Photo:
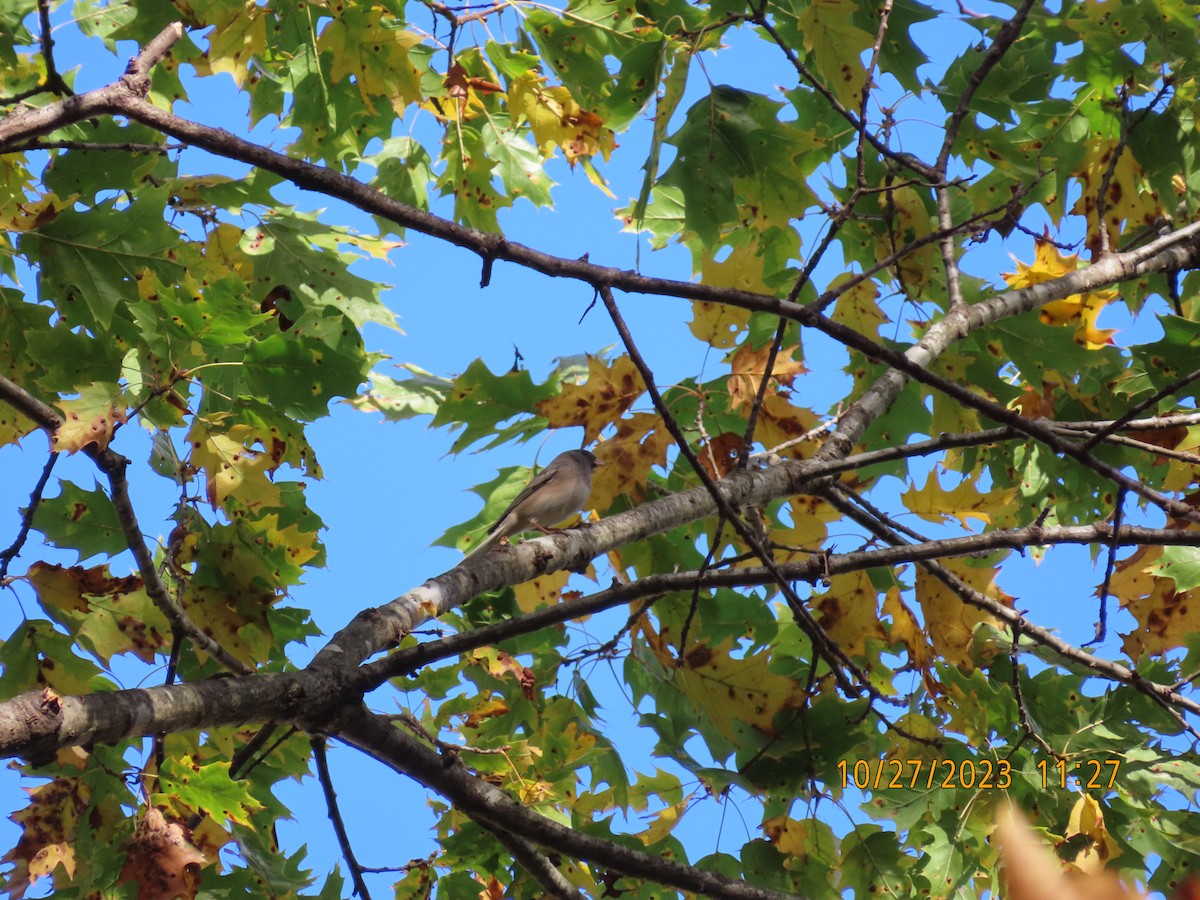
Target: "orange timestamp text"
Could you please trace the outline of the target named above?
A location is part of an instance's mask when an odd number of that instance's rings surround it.
[[[1110,790],[1114,787],[1121,760],[1114,758],[1106,759],[1088,759],[1072,762],[1062,759],[1052,762],[1043,759],[1038,761],[1036,765],[1041,775],[1043,787],[1055,786],[1065,788],[1068,775],[1074,777],[1083,790]]]
[[[1013,765],[1006,759],[927,760],[914,759],[842,760],[836,764],[843,788],[855,787],[861,790],[914,789],[1009,789],[1013,783]],[[1075,778],[1081,788],[1087,790],[1111,790],[1114,786],[1120,766],[1119,758],[1079,760],[1075,762],[1039,760],[1036,764],[1044,790],[1053,787],[1066,788],[1068,776]]]
[[[837,763],[843,789],[852,786],[862,790],[879,790],[923,787],[927,789],[1006,789],[1012,786],[1012,764],[1006,759],[955,760],[947,759],[926,760],[915,759],[842,760]]]

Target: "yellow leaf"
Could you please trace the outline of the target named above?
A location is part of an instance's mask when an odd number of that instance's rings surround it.
[[[879,326],[891,321],[877,304],[878,289],[873,281],[868,279],[840,295],[837,300],[831,317],[834,321],[851,328],[858,333],[866,335],[878,335]],[[836,276],[829,286],[833,291],[850,280],[851,276],[847,274]]]
[[[793,524],[787,527],[782,526],[771,529],[770,536],[772,543],[795,549],[776,551],[782,561],[789,561],[818,551],[828,535],[827,528],[828,523],[840,520],[842,514],[829,504],[817,497],[803,495],[789,499],[789,514]]]
[[[22,232],[37,228],[54,220],[63,209],[69,207],[77,195],[71,195],[65,200],[60,198],[51,192],[34,201],[23,200],[13,206],[0,209],[0,232]]]
[[[974,669],[974,633],[978,625],[985,623],[998,628],[1002,625],[999,620],[974,606],[966,604],[938,578],[930,574],[923,567],[917,567],[915,583],[916,595],[923,612],[927,630],[931,638],[934,651],[948,663],[968,673]],[[948,559],[940,563],[970,587],[1010,608],[1013,598],[998,588],[993,581],[999,569],[985,566],[979,567],[968,566],[962,560]]]
[[[997,817],[996,840],[1003,863],[1003,895],[1011,900],[1145,900],[1145,895],[1122,884],[1111,871],[1103,871],[1082,875],[1068,875],[1068,865],[1058,858],[1052,848],[1039,839],[1027,820],[1017,807],[1011,805],[1002,809]],[[1091,799],[1085,796],[1076,803],[1076,809]],[[1111,840],[1104,831],[1105,841]]]
[[[1093,797],[1085,793],[1080,795],[1072,809],[1068,826],[1063,837],[1068,840],[1077,835],[1086,836],[1089,840],[1072,862],[1072,866],[1082,874],[1094,876],[1104,872],[1108,863],[1121,854],[1119,847],[1108,831],[1104,822],[1103,812],[1098,801]]]
[[[932,391],[932,417],[930,434],[957,433],[974,431],[982,429],[978,412],[957,400],[948,397],[940,391]],[[972,380],[967,374],[967,370],[975,358],[949,350],[939,356],[929,370],[949,379],[972,387]],[[946,466],[952,468],[951,462],[947,459]],[[985,399],[995,399],[984,393]],[[980,389],[975,388],[977,393],[983,393]]]
[[[535,805],[544,801],[549,797],[553,796],[553,785],[545,781],[523,783],[518,793],[520,802],[524,805]]]
[[[596,456],[605,464],[594,471],[591,503],[595,509],[607,510],[619,494],[625,494],[637,503],[645,498],[645,490],[652,467],[666,465],[667,451],[674,441],[659,415],[648,413],[637,413],[617,421],[617,434],[596,447]]]
[[[208,37],[209,47],[204,56],[190,60],[200,75],[227,73],[232,77],[239,89],[243,87],[249,75],[249,64],[254,57],[262,54],[266,47],[266,8],[253,1],[249,0],[239,9],[235,9],[221,21],[217,22]]]
[[[226,223],[217,225],[208,232],[203,258],[225,267],[232,268],[237,275],[249,283],[253,279],[254,269],[254,262],[241,247],[241,241],[244,234],[244,230]]]
[[[1122,607],[1132,614],[1137,623],[1137,628],[1123,636],[1123,649],[1130,659],[1137,660],[1183,646],[1190,635],[1200,632],[1200,608],[1196,591],[1178,591],[1174,579],[1156,574],[1163,552],[1162,547],[1140,547],[1134,554],[1117,562],[1109,588],[1112,595],[1118,598]]]
[[[210,430],[207,422],[197,417],[188,435],[188,441],[192,449],[190,460],[191,465],[205,472],[207,484],[207,498],[213,506],[224,508],[231,497],[242,507],[249,510],[280,506],[282,502],[279,488],[267,476],[275,469],[270,455],[247,446],[248,442],[256,439],[249,425],[242,424],[234,425],[225,433],[217,433]]]
[[[817,71],[845,107],[854,110],[859,108],[866,79],[866,71],[858,56],[873,45],[873,36],[852,23],[851,18],[858,6],[850,0],[816,0],[806,6],[797,17],[798,28],[804,39],[804,48],[816,59]]]
[[[769,343],[756,350],[747,340],[729,359],[731,371],[727,384],[732,408],[750,407],[756,397],[765,372],[771,348]],[[771,381],[765,396],[776,396],[779,392],[779,384],[790,388],[796,375],[808,372],[803,363],[793,359],[793,348],[784,348],[777,354],[772,367]]]
[[[28,216],[28,212],[23,201],[32,187],[32,179],[19,154],[7,154],[0,157],[0,221],[4,226],[5,231],[10,230],[10,225],[15,222],[18,216]]]
[[[19,442],[21,438],[37,429],[37,425],[30,419],[23,414],[5,404],[0,406],[0,447]]]
[[[181,605],[194,623],[238,659],[252,665],[269,657],[274,642],[266,615],[267,611],[279,598],[272,592],[245,588],[234,597],[216,588],[200,585],[190,580],[181,598]],[[234,577],[244,582],[244,573],[234,573]],[[206,655],[197,647],[194,651],[203,659]]]
[[[1088,234],[1087,243],[1094,255],[1100,249],[1099,192],[1105,173],[1112,167],[1112,174],[1104,204],[1104,226],[1107,230],[1109,250],[1117,248],[1122,231],[1122,222],[1136,228],[1153,226],[1168,213],[1156,192],[1149,187],[1144,170],[1128,145],[1123,145],[1115,167],[1111,166],[1112,156],[1118,146],[1115,140],[1099,137],[1087,143],[1083,160],[1073,174],[1079,178],[1083,190],[1070,212],[1086,216]]]
[[[801,861],[807,860],[813,845],[813,835],[808,823],[802,822],[785,815],[765,819],[761,827],[768,840],[781,853]]]
[[[84,778],[58,777],[48,783],[26,789],[31,801],[26,807],[9,816],[22,830],[20,838],[5,858],[5,862],[17,865],[14,870],[6,873],[6,884],[11,888],[24,881],[28,883],[51,873],[58,865],[62,865],[69,876],[73,876],[75,869],[74,843],[80,817],[89,811],[93,791]],[[92,822],[89,827],[98,827],[98,823]]]
[[[146,663],[153,662],[156,654],[170,646],[170,627],[165,617],[153,604],[144,591],[142,579],[137,576],[113,577],[105,565],[87,569],[77,566],[65,567],[38,562],[30,567],[27,577],[44,606],[64,611],[77,630],[77,635],[93,653],[106,662],[116,653],[134,653]]]
[[[1074,341],[1090,349],[1098,349],[1112,343],[1113,329],[1100,329],[1095,326],[1098,316],[1105,306],[1118,297],[1118,291],[1110,289],[1083,294],[1074,294],[1060,300],[1052,301],[1043,306],[1038,318],[1045,325],[1075,325]],[[1014,273],[1005,273],[1003,277],[1010,287],[1017,289],[1051,281],[1078,269],[1078,255],[1062,256],[1050,241],[1038,239],[1035,243],[1035,258],[1031,266],[1014,259],[1018,270]]]
[[[510,654],[491,646],[485,646],[472,651],[472,658],[483,663],[491,675],[498,677],[506,675],[512,675],[521,678],[527,669]]]
[[[700,273],[702,283],[715,287],[725,287],[759,293],[771,293],[763,280],[765,260],[758,251],[757,241],[751,241],[736,247],[719,263],[713,256],[705,256],[701,261]]]
[[[89,597],[110,593],[111,577],[107,566],[100,566],[84,569],[78,566],[67,567],[38,561],[32,564],[26,574],[26,579],[35,590],[41,603],[48,609],[56,609],[68,612],[86,613],[90,607]],[[132,588],[142,586],[139,578],[135,584],[127,579]]]
[[[693,319],[688,325],[692,335],[718,349],[730,349],[736,342],[738,335],[747,327],[750,317],[750,311],[725,304],[712,303],[705,301],[693,301]]]
[[[485,720],[508,713],[510,707],[501,699],[480,699],[475,702],[463,723],[463,727],[467,729],[477,729]]]
[[[921,672],[927,681],[932,678],[931,669],[936,655],[922,627],[915,614],[903,601],[899,592],[889,590],[885,596],[882,608],[882,615],[890,619],[891,623],[888,633],[890,643],[903,645],[907,650],[911,664]]]
[[[833,576],[828,589],[813,598],[812,606],[822,627],[849,656],[865,657],[867,653],[866,642],[868,638],[886,642],[889,637],[880,619],[878,593],[865,570]]]
[[[767,448],[775,447],[808,433],[818,424],[817,416],[809,410],[795,406],[782,393],[766,396],[761,407],[755,434],[756,440]],[[797,458],[806,458],[817,451],[819,444],[813,440],[796,445],[788,451],[788,455]]]
[[[29,863],[29,872],[32,880],[51,874],[56,867],[61,864],[69,877],[73,877],[76,865],[74,848],[65,842],[43,846]]]
[[[555,604],[560,600],[562,591],[568,581],[570,573],[565,570],[538,576],[513,588],[517,604],[522,612],[530,612],[540,607]]]
[[[409,60],[409,51],[422,42],[420,36],[400,26],[394,16],[380,4],[340,4],[335,7],[337,13],[322,30],[318,42],[318,51],[329,51],[332,56],[329,75],[332,82],[341,83],[351,78],[356,85],[367,111],[375,114],[372,98],[388,98],[395,112],[402,115],[408,105],[421,100],[420,74]]]
[[[647,846],[652,846],[668,836],[680,821],[688,809],[694,794],[689,794],[677,803],[669,805],[655,813],[651,817],[651,824],[636,836]]]
[[[970,480],[964,480],[951,491],[944,491],[935,472],[930,472],[924,487],[919,489],[913,486],[900,497],[904,506],[927,521],[941,523],[950,518],[957,519],[963,527],[970,527],[970,520],[975,519],[985,525],[992,523],[992,514],[1009,507],[1017,489],[992,490],[982,494]]]
[[[539,150],[545,155],[551,155],[555,147],[561,148],[568,162],[572,165],[579,159],[600,153],[606,161],[616,145],[613,132],[604,126],[604,120],[594,112],[583,109],[565,86],[546,86],[544,77],[533,71],[526,71],[512,80],[508,93],[508,102],[515,115],[523,116],[529,123]]]
[[[119,406],[120,392],[116,385],[94,382],[81,390],[79,399],[59,401],[58,406],[63,415],[64,420],[54,433],[52,444],[54,451],[74,453],[91,444],[101,451],[107,448],[117,425],[127,421],[127,412],[123,405]]]
[[[898,186],[879,194],[879,202],[887,227],[887,232],[877,237],[876,252],[881,259],[889,257],[917,240],[927,238],[932,232],[930,214],[920,194],[912,186]],[[911,294],[921,293],[927,288],[941,259],[937,246],[933,243],[927,243],[906,253],[891,268],[898,269],[906,291]]]

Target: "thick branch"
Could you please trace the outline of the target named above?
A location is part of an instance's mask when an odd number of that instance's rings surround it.
[[[784,900],[795,897],[721,876],[653,854],[619,845],[556,823],[515,802],[507,793],[479,778],[473,777],[459,761],[447,759],[381,717],[359,710],[347,715],[340,724],[339,736],[401,774],[408,775],[439,792],[473,818],[517,834],[540,845],[631,877],[645,879],[710,897],[734,900]]]
[[[1200,532],[1190,529],[1159,529],[1102,525],[1042,528],[1036,526],[875,550],[816,557],[797,563],[779,564],[777,573],[758,566],[652,576],[482,629],[403,651],[347,674],[327,675],[320,667],[289,674],[261,674],[150,688],[63,697],[48,691],[32,691],[0,704],[0,756],[45,759],[62,747],[92,743],[113,743],[152,734],[264,722],[294,722],[302,726],[326,727],[330,716],[389,679],[434,661],[615,606],[697,587],[730,587],[772,584],[780,574],[791,581],[813,581],[828,575],[994,551],[1060,544],[1167,545],[1200,546]],[[987,599],[984,608],[1071,661],[1111,680],[1131,685],[1136,677],[1128,668],[1096,657],[1023,620],[1016,612]],[[360,614],[355,623],[372,622],[389,633],[401,619],[395,610],[407,609],[414,624],[427,617],[422,603],[428,584],[381,608]],[[523,557],[526,565],[545,556],[545,542],[590,543],[593,538],[582,529],[523,544],[505,557]],[[1150,685],[1157,696],[1179,709],[1200,716],[1200,705],[1161,685]],[[460,592],[444,596],[448,608],[472,597],[469,578],[455,582]],[[543,544],[541,555],[529,545]]]

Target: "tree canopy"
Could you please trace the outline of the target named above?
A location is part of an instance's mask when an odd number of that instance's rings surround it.
[[[0,522],[0,583],[18,621],[0,648],[0,746],[30,790],[0,880],[11,897],[51,886],[56,896],[336,896],[393,890],[396,897],[970,897],[1002,893],[1001,807],[1018,806],[1064,869],[1168,894],[1184,890],[1200,856],[1196,740],[1200,703],[1198,450],[1200,21],[1184,0],[987,3],[981,10],[906,0],[572,0],[564,6],[530,3],[11,0],[0,14],[0,474],[15,479],[18,459],[45,461]],[[584,527],[512,543],[371,598],[321,634],[304,607],[304,581],[338,539],[304,489],[323,477],[315,428],[335,411],[385,422],[419,418],[454,455],[526,444],[560,429],[600,458]],[[372,343],[404,307],[361,267],[443,244],[478,268],[480,291],[458,299],[461,329],[503,269],[545,281],[545,293],[506,298],[514,315],[535,317],[554,304],[551,285],[576,284],[615,337],[544,370],[393,368]],[[360,861],[327,764],[327,743],[344,744],[428,791],[427,813],[391,810],[386,828],[434,835],[431,856]],[[282,785],[313,770],[336,834],[346,863],[322,881],[275,839]],[[481,486],[479,515],[423,540],[468,551],[533,473],[507,467]],[[592,248],[570,257],[556,250],[544,222],[638,241],[636,266]],[[558,178],[611,198],[612,215],[585,224],[557,211]],[[715,845],[686,837],[682,816],[720,818],[735,803],[749,838]],[[686,351],[636,323],[649,302],[688,322]],[[333,226],[318,210],[335,202],[374,227]],[[542,229],[514,235],[515,215],[545,207]],[[1066,578],[1038,582],[1036,564],[1067,560]],[[168,486],[169,509],[141,501],[148,483]],[[682,378],[655,379],[685,354],[697,361]],[[190,102],[216,86],[241,103]]]

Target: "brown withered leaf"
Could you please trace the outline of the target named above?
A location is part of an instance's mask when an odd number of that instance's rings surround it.
[[[172,900],[195,897],[200,879],[199,869],[206,861],[204,855],[189,843],[182,825],[167,821],[161,810],[151,807],[137,825],[134,833],[125,844],[126,860],[121,872],[119,884],[136,883],[138,900]]]

